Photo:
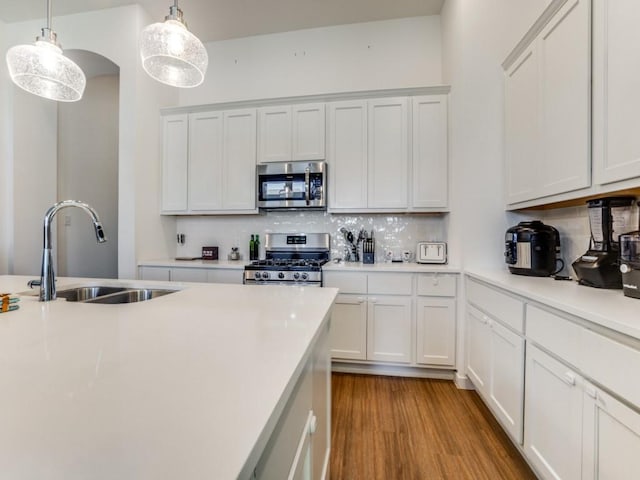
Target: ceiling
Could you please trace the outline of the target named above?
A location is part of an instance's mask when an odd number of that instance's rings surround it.
[[[445,0],[181,0],[179,5],[190,30],[205,42],[318,27],[418,16],[439,14]],[[53,17],[137,3],[143,6],[155,21],[161,21],[168,13],[172,0],[52,0]],[[0,19],[6,23],[46,18],[46,0],[0,0]],[[55,20],[52,26],[55,31]]]

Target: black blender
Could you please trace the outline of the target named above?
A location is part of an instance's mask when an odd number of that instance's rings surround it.
[[[597,288],[612,289],[622,289],[622,276],[620,270],[619,255],[620,247],[618,238],[620,234],[628,232],[637,228],[632,222],[632,207],[635,197],[609,197],[587,201],[591,236],[589,250],[572,264],[580,284]]]

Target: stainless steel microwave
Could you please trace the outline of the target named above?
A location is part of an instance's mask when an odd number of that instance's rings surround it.
[[[326,162],[277,162],[258,165],[256,178],[257,184],[257,203],[259,208],[270,210],[281,210],[288,209],[292,210],[307,209],[326,210]]]

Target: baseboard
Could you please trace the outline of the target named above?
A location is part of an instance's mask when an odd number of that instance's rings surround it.
[[[377,364],[365,364],[338,362],[333,361],[332,364],[332,372],[343,373],[363,374],[391,376],[439,379],[450,380],[454,380],[455,375],[455,371],[451,370],[432,369],[419,367]]]
[[[475,390],[475,387],[471,381],[466,375],[462,375],[456,372],[455,376],[454,381],[455,384],[458,389],[469,390]]]

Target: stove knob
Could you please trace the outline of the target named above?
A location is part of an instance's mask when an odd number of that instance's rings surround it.
[[[278,278],[280,279],[284,279],[285,278],[285,274],[283,272],[279,272],[278,274]]]
[[[261,272],[256,272],[254,273],[254,277],[257,281],[258,280],[261,278]]]
[[[270,273],[268,272],[263,272],[262,275],[262,279],[265,280],[269,279],[270,277]]]
[[[301,278],[302,276],[302,280],[307,280],[308,278],[308,274],[306,273],[302,273]]]
[[[626,264],[621,264],[619,268],[621,273],[628,273],[630,271],[630,267]]]
[[[296,271],[293,275],[294,280],[299,280],[300,276],[301,275],[297,272]]]

